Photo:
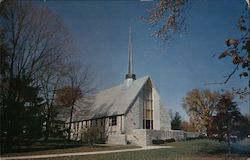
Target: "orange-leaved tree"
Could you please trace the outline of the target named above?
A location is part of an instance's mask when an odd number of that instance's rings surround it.
[[[210,136],[210,129],[212,128],[211,123],[212,125],[212,117],[216,112],[216,108],[221,96],[218,92],[213,92],[207,89],[204,90],[194,89],[192,91],[188,92],[184,100],[183,106],[187,113],[190,119],[190,122],[195,126],[197,131],[201,134],[206,134],[204,135]]]

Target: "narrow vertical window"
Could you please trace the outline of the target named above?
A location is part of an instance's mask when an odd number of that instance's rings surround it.
[[[153,129],[153,107],[152,103],[153,105],[152,96],[152,87],[150,83],[148,82],[147,82],[144,87],[143,90],[143,129]]]

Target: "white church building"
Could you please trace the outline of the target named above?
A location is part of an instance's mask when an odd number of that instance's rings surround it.
[[[81,111],[74,114],[71,131],[71,139],[77,140],[81,140],[81,132],[84,128],[91,127],[99,127],[101,137],[105,138],[107,144],[124,144],[133,143],[142,146],[151,144],[153,139],[183,138],[188,135],[182,131],[171,131],[171,118],[166,110],[167,108],[162,101],[154,83],[150,76],[145,76],[137,79],[133,72],[132,61],[132,56],[131,34],[129,34],[129,59],[128,72],[125,77],[125,80],[120,85],[109,88],[99,92],[94,96],[94,102],[89,113],[86,115],[81,115]],[[78,106],[81,105],[81,101],[79,101]]]

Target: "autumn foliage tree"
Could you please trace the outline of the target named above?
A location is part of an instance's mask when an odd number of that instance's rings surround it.
[[[248,131],[249,127],[248,126],[249,122],[247,118],[242,115],[238,107],[236,102],[234,100],[234,94],[231,92],[225,92],[221,93],[217,92],[212,92],[208,90],[201,90],[195,89],[190,92],[188,92],[186,97],[184,101],[184,106],[189,116],[191,123],[200,134],[204,134],[210,137],[217,138],[221,141],[225,141],[228,145],[228,150],[231,154],[231,145],[232,139],[234,136],[234,141],[236,141],[247,136]],[[181,126],[183,129],[187,128],[187,124]]]
[[[188,132],[196,132],[197,131],[195,127],[192,123],[185,121],[184,120],[181,124],[181,130]]]
[[[206,89],[205,90],[193,89],[192,91],[188,92],[184,100],[183,106],[187,113],[190,119],[190,121],[196,128],[199,133],[208,135],[209,137],[211,127],[212,117],[216,112],[216,108],[218,103],[220,99],[220,94],[217,92],[211,92],[210,90]]]
[[[65,86],[58,90],[56,96],[56,101],[57,105],[61,106],[70,107],[70,115],[68,125],[69,123],[68,132],[68,140],[70,140],[71,127],[72,123],[73,117],[74,112],[77,106],[77,101],[81,101],[81,106],[84,112],[86,112],[91,106],[91,94],[94,89],[92,85],[90,84],[92,83],[89,69],[88,67],[84,67],[84,68],[77,65],[71,65],[73,64],[69,65],[65,72],[64,77],[65,75]]]
[[[238,21],[237,25],[242,34],[242,36],[238,38],[228,38],[225,42],[227,49],[218,56],[219,59],[223,59],[227,57],[231,59],[234,67],[233,71],[229,74],[223,83],[226,84],[230,79],[233,75],[238,74],[238,76],[242,79],[247,79],[249,83],[245,85],[245,88],[241,88],[237,89],[238,88],[233,88],[233,92],[240,96],[241,99],[245,99],[250,93],[249,94],[250,82],[249,78],[250,64],[250,36],[249,17],[249,13],[248,11],[246,16],[241,16]]]
[[[70,86],[63,86],[63,87],[58,89],[56,93],[56,97],[55,102],[57,106],[62,107],[71,107],[72,103],[73,98],[74,99],[78,100],[79,99],[83,96],[81,89],[77,87],[73,88]]]
[[[153,36],[159,38],[164,41],[166,41],[173,37],[173,34],[178,33],[185,29],[184,21],[185,19],[183,15],[183,10],[184,6],[187,2],[187,0],[160,0],[155,3],[154,6],[147,10],[149,14],[145,17],[143,17],[143,21],[144,19],[148,24],[154,28]]]
[[[246,1],[245,11],[238,21],[237,25],[239,29],[242,34],[238,37],[231,37],[226,39],[225,42],[227,49],[221,53],[218,57],[219,59],[223,59],[227,57],[231,59],[234,67],[231,73],[228,74],[223,82],[217,82],[214,84],[226,84],[231,78],[233,76],[237,74],[240,79],[248,79],[248,84],[243,88],[237,88],[233,87],[232,90],[234,94],[239,95],[240,99],[246,100],[250,93],[249,89],[250,85],[249,77],[250,65],[250,43],[249,12],[249,7]],[[154,31],[153,36],[165,42],[171,39],[175,33],[179,33],[185,29],[185,14],[184,16],[185,6],[191,1],[185,0],[160,0],[155,2],[153,6],[152,6],[147,10],[148,14],[147,16],[143,17],[143,20],[152,27]]]

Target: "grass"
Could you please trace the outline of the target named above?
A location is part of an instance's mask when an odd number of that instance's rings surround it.
[[[115,153],[95,155],[81,156],[68,157],[48,158],[51,160],[108,160],[246,160],[250,155],[250,141],[249,139],[239,143],[233,145],[233,153],[229,157],[226,153],[226,144],[211,140],[204,139],[202,140],[197,140],[178,142],[171,143],[167,144],[173,146],[173,148],[142,151]]]
[[[14,149],[10,152],[4,152],[0,154],[5,157],[14,156],[26,156],[35,155],[54,154],[68,153],[87,152],[101,151],[114,150],[128,149],[135,148],[139,148],[138,146],[126,145],[112,145],[95,145],[93,146],[85,145],[80,142],[76,142],[74,141],[68,142],[64,140],[50,140],[52,141],[44,142],[38,142],[29,147],[30,148],[22,147],[16,148]]]
[[[48,158],[51,160],[138,160],[195,160],[246,160],[250,155],[250,139],[245,140],[236,144],[233,144],[232,149],[233,154],[229,156],[226,153],[226,143],[220,143],[216,141],[205,139],[200,140],[196,140],[177,142],[166,144],[174,147],[172,148],[141,151],[130,152],[116,153],[102,154],[98,155],[78,156],[66,157]],[[119,146],[111,146],[114,148],[107,148],[110,150],[119,148]],[[67,149],[63,149],[63,153],[66,153]],[[121,146],[120,145],[121,149],[126,146]],[[77,151],[76,147],[73,151]],[[93,150],[97,150],[94,147]],[[79,151],[81,150],[80,146]],[[90,149],[92,148],[87,148]]]
[[[250,156],[250,140],[248,139],[232,145],[232,154],[228,157],[227,150],[227,145],[224,143],[219,143],[218,141],[206,139],[201,139],[203,140],[196,140],[181,142],[172,143],[173,148],[167,151],[170,160],[171,158],[184,159],[207,159],[205,158],[212,159],[242,159],[246,160],[246,157]]]
[[[71,148],[61,149],[46,150],[38,151],[25,152],[17,153],[19,152],[13,153],[5,153],[1,155],[5,157],[16,156],[24,156],[37,155],[54,154],[72,153],[83,152],[89,152],[100,151],[115,150],[128,149],[137,148],[141,148],[137,146],[125,145],[117,145],[115,146],[84,146]]]

